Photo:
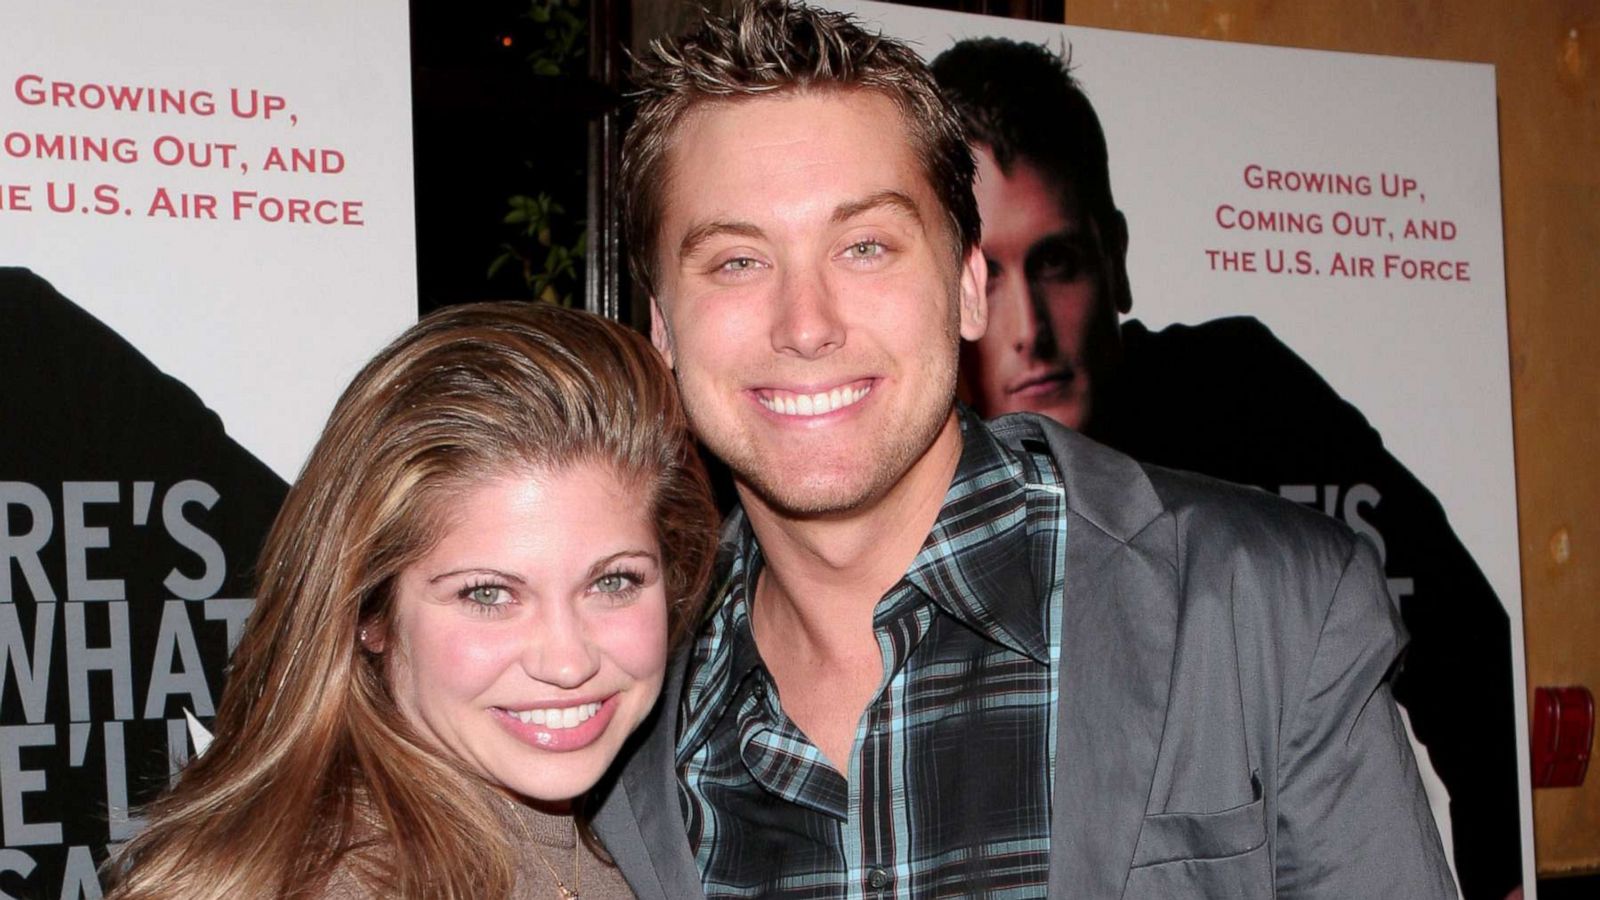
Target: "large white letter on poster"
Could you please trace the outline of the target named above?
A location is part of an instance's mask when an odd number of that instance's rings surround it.
[[[214,715],[227,656],[251,608],[252,567],[267,527],[338,392],[366,356],[415,317],[408,33],[403,5],[300,0],[263,4],[160,0],[130,4],[65,0],[44,4],[8,4],[0,14],[0,439],[0,897],[99,897],[98,863],[138,828],[137,805],[152,798],[189,753],[184,714]]]
[[[1127,34],[862,3],[833,3],[919,48],[962,110],[976,143],[990,302],[990,332],[962,358],[966,395],[983,412],[1041,411],[1147,461],[1252,484],[1337,517],[1377,545],[1412,641],[1394,688],[1414,732],[1438,820],[1466,897],[1502,897],[1523,882],[1531,896],[1533,864],[1502,253],[1494,72],[1489,66],[1360,56]]]

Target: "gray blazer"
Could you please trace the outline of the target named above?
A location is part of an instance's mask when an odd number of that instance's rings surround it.
[[[1069,516],[1058,738],[1048,896],[1055,898],[1273,897],[1362,898],[1455,898],[1456,894],[1388,679],[1405,638],[1374,549],[1335,521],[1265,493],[1147,466],[1047,422],[1047,440],[1064,476]],[[668,672],[662,705],[599,807],[594,827],[640,898],[670,900],[704,896],[681,813],[674,761],[675,725],[686,659],[680,654]]]

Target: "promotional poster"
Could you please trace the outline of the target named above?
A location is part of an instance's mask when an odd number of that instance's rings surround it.
[[[266,6],[166,0],[130,5],[71,0],[9,7],[0,13],[0,368],[0,722],[0,897],[99,897],[98,865],[138,828],[137,808],[154,797],[191,752],[185,713],[207,722],[217,707],[227,655],[251,609],[252,566],[278,506],[340,390],[363,361],[416,317],[406,11],[392,4],[289,2]]]
[[[1533,867],[1499,185],[1495,83],[1492,67],[1137,35],[867,3],[834,3],[923,53],[962,112],[976,146],[989,286],[989,333],[962,358],[967,399],[987,416],[1019,410],[1041,411],[1143,460],[1250,484],[1337,517],[1376,545],[1412,641],[1394,687],[1408,720],[1445,844],[1466,897],[1503,897],[1521,881],[1532,894]]]

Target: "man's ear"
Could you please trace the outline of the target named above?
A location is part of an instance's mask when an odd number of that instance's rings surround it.
[[[1110,224],[1111,233],[1107,237],[1106,249],[1114,270],[1113,281],[1111,288],[1119,315],[1125,315],[1130,312],[1132,303],[1131,290],[1126,267],[1126,257],[1129,240],[1125,217],[1121,211],[1117,209]]]
[[[652,295],[650,302],[651,318],[651,339],[655,346],[662,355],[670,368],[675,367],[672,337],[658,298]]]
[[[961,266],[960,279],[960,335],[967,341],[977,341],[986,333],[988,322],[987,317],[988,309],[986,292],[987,264],[980,246],[974,245],[967,252]]]

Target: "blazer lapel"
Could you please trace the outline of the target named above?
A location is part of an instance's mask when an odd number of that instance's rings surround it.
[[[594,828],[640,900],[674,900],[703,897],[703,884],[689,845],[678,798],[675,759],[677,709],[689,653],[681,652],[674,656],[665,678],[660,703],[615,786],[606,797],[594,817]]]
[[[1122,895],[1150,792],[1168,699],[1178,605],[1176,577],[1176,527],[1138,463],[1048,421],[1044,431],[1065,479],[1069,515],[1062,643],[1063,680],[1058,711],[1057,765],[1053,801],[1049,893],[1050,897],[1118,898]],[[688,654],[677,654],[665,678],[662,703],[618,780],[595,815],[594,827],[641,900],[672,900],[705,896],[679,809],[675,763],[676,698],[680,697]]]
[[[1069,510],[1062,644],[1062,659],[1049,883],[1049,897],[1121,898],[1150,793],[1167,708],[1178,610],[1175,526],[1141,467],[1130,459],[1064,429],[1050,428],[1046,433],[1066,484]]]

